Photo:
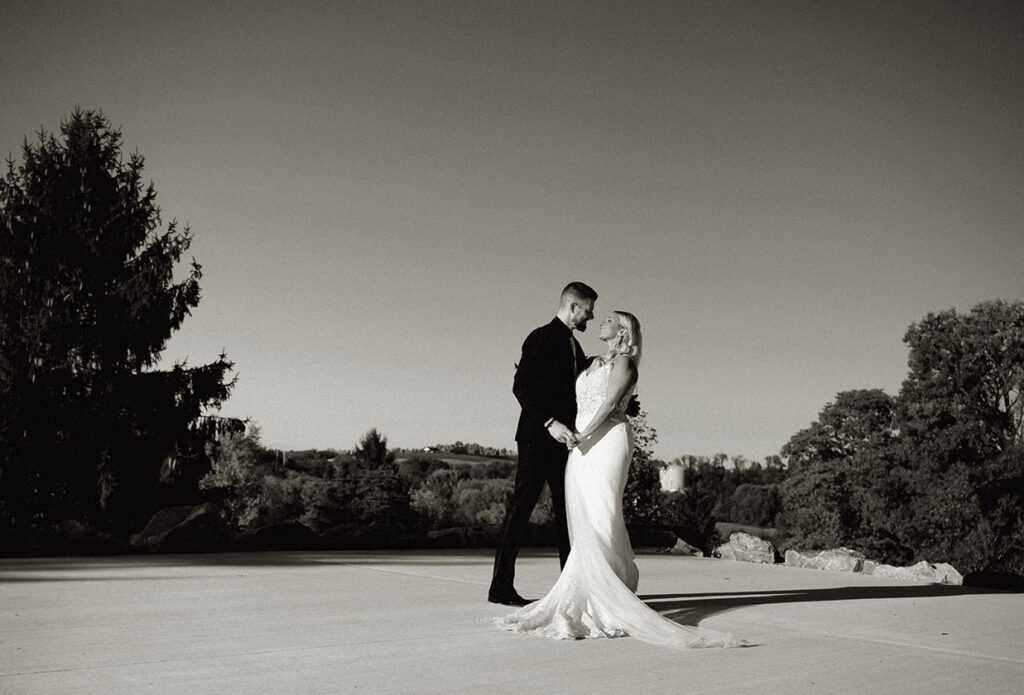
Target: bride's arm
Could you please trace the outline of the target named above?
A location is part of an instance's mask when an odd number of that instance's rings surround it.
[[[632,359],[625,355],[618,355],[612,362],[606,398],[596,412],[591,421],[579,434],[578,438],[581,442],[594,434],[607,420],[626,393],[636,383],[638,375],[635,364]]]

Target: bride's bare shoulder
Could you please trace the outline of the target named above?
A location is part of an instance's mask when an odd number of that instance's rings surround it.
[[[612,365],[613,369],[620,369],[625,370],[628,372],[637,372],[637,366],[634,359],[630,356],[625,354],[618,354],[612,360]]]

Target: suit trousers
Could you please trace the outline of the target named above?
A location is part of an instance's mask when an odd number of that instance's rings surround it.
[[[527,529],[530,518],[545,484],[549,485],[557,532],[560,563],[563,568],[570,550],[565,507],[565,471],[568,454],[565,445],[549,437],[548,441],[520,442],[513,494],[508,504],[497,547],[490,591],[491,596],[507,595],[514,591],[515,563]]]

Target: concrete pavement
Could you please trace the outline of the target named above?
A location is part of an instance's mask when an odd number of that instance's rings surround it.
[[[484,601],[492,563],[490,550],[284,553],[0,560],[0,694],[143,693],[631,693],[1016,693],[1024,690],[1024,594],[910,583],[867,576],[666,555],[639,555],[641,598],[678,621],[732,632],[755,645],[741,649],[673,650],[630,640],[553,641],[499,631],[485,620],[504,611]],[[557,557],[535,550],[520,558],[517,587],[527,597],[540,597],[557,577]]]

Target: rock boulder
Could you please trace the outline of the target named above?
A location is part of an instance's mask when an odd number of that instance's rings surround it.
[[[676,555],[685,555],[690,556],[703,557],[703,552],[700,550],[680,539],[677,539],[675,545],[669,549],[669,553]]]
[[[904,580],[953,585],[963,585],[963,576],[950,565],[946,563],[931,564],[923,560],[914,565],[901,567],[884,564],[878,564],[868,568],[873,575]]]
[[[719,558],[756,563],[771,564],[775,562],[776,551],[772,543],[742,532],[734,532],[728,542],[715,548],[714,555]]]
[[[829,571],[854,572],[861,572],[865,561],[863,554],[843,547],[840,548],[820,551],[816,553],[803,553],[790,549],[785,552],[785,562],[787,566],[811,568]]]

